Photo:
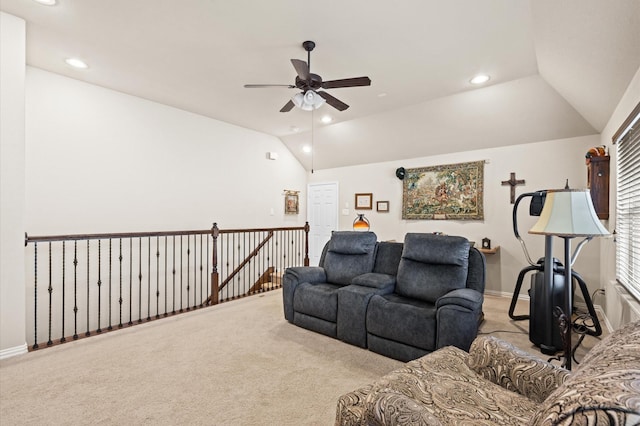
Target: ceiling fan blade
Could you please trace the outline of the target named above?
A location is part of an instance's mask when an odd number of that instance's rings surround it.
[[[346,104],[334,97],[328,93],[323,91],[317,91],[319,92],[315,92],[325,99],[328,104],[337,109],[340,111],[343,111],[350,107]]]
[[[280,112],[288,112],[295,106],[294,103],[290,100],[281,108]]]
[[[309,79],[309,69],[308,64],[304,61],[297,59],[291,59],[291,61],[300,79],[305,81]]]
[[[291,88],[295,88],[295,86],[294,85],[280,84],[245,84],[244,87],[247,88],[269,88],[278,87]]]
[[[351,87],[364,86],[368,86],[372,83],[369,77],[357,77],[355,78],[351,78],[335,80],[326,81],[322,82],[322,88],[326,89],[337,88]]]

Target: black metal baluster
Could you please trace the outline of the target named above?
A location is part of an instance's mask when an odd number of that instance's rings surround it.
[[[133,325],[132,316],[133,293],[132,283],[133,279],[133,259],[132,255],[133,251],[133,238],[130,238],[130,248],[129,252],[130,258],[129,265],[129,318],[128,325]]]
[[[227,270],[225,276],[225,280],[227,276],[228,278],[230,267],[230,263],[229,263],[233,258],[233,254],[232,250],[229,246],[233,247],[233,240],[231,235],[226,235],[227,248],[225,252],[226,256],[226,266]],[[233,285],[229,286],[228,283],[226,288],[225,286],[225,292],[226,298],[224,299],[229,299],[229,290],[232,286]]]
[[[189,303],[190,285],[190,251],[191,253],[190,246],[190,237],[191,236],[187,235],[187,261],[186,265],[187,273],[186,299],[187,311],[191,310],[190,309]]]
[[[175,255],[175,250],[176,246],[175,235],[173,237],[173,248],[172,250],[173,254],[172,275],[173,289],[172,304],[173,310],[172,308],[172,313],[175,314],[176,312],[175,306],[176,298],[176,293],[175,295],[176,287],[176,283],[175,276],[176,272],[175,263],[176,256]]]
[[[139,237],[139,248],[138,252],[139,268],[138,281],[139,285],[138,316],[138,323],[142,323],[142,312],[141,314],[142,306],[142,277],[143,279],[142,270],[142,239],[143,238]]]
[[[77,316],[78,312],[77,299],[77,267],[78,263],[77,254],[77,241],[74,241],[74,262],[73,260],[74,268],[74,325],[74,333],[73,338],[74,340],[78,339],[77,328]]]
[[[100,333],[102,332],[101,325],[101,287],[102,283],[101,276],[101,241],[99,238],[98,243],[98,280],[97,284],[98,288],[98,312],[97,317],[98,321],[97,328],[97,332]]]
[[[151,237],[149,237],[147,243],[148,241],[148,263],[147,276],[148,280],[147,303],[147,321],[151,321],[150,313],[151,307],[150,309],[151,289],[151,254]]]
[[[241,244],[240,242],[241,238],[238,234],[237,245],[237,249],[234,253],[234,266],[233,271],[237,268],[242,259],[241,254]],[[239,294],[239,289],[241,284],[239,278],[239,273],[234,278],[234,286],[232,298],[235,299]],[[234,241],[235,239],[235,233],[234,235]]]
[[[109,308],[108,313],[108,330],[113,330],[112,323],[112,240],[113,239],[109,238],[109,289],[108,293],[109,295],[108,299],[109,303],[108,304]]]
[[[183,237],[181,234],[180,239],[180,308],[179,312],[183,312]]]
[[[271,267],[271,263],[273,243],[273,238],[275,237],[275,233],[270,239],[267,245],[266,246],[266,262],[269,268]],[[275,277],[276,270],[276,266],[274,263],[271,277]]]
[[[65,286],[66,270],[66,253],[65,240],[62,243],[62,307],[61,311],[62,319],[62,326],[60,342],[63,343],[66,341],[65,334],[65,308],[66,290]]]
[[[165,290],[164,288],[165,300],[164,315],[165,317],[169,314],[167,313],[168,307],[167,303],[168,305],[167,280],[167,260],[168,252],[167,247],[168,249],[167,240],[167,236],[165,236],[164,239],[165,244],[164,257],[164,278]]]
[[[37,242],[34,242],[34,343],[32,347],[34,349],[38,349],[37,336],[37,299],[38,289],[37,276],[38,278],[37,269]]]
[[[202,254],[204,250],[202,246],[202,234],[200,234],[200,305],[201,307],[204,303],[204,302],[202,298],[202,279],[203,281],[202,274],[202,266],[203,268],[202,261]]]
[[[159,240],[159,236],[157,236],[156,239],[156,315],[155,317],[156,319],[160,318],[159,311],[159,299],[160,295],[159,286],[159,276],[160,272],[159,267],[160,251]]]
[[[49,242],[49,281],[48,290],[49,296],[48,329],[48,337],[47,346],[51,346],[53,343],[51,338],[52,334],[52,295],[53,291],[52,282],[52,244],[53,243]]]
[[[205,239],[206,243],[206,271],[211,271],[209,262],[210,260],[210,253],[209,249],[210,247],[210,242],[208,237]],[[210,281],[210,275],[211,274],[207,273],[205,274],[206,280],[206,288],[205,293],[207,301],[211,295],[210,294],[210,288],[211,284]]]
[[[119,307],[119,322],[118,327],[121,328],[123,327],[122,318],[122,306],[123,302],[122,291],[122,263],[123,259],[122,252],[122,237],[119,240],[119,301],[118,299]]]
[[[87,240],[87,281],[86,279],[87,285],[87,294],[86,317],[86,323],[87,323],[85,335],[87,337],[91,335],[90,330],[90,240]]]

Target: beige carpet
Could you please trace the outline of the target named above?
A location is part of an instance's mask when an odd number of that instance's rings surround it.
[[[365,384],[401,365],[396,361],[289,324],[283,318],[280,290],[173,317],[0,361],[0,421],[1,425],[126,424],[291,425],[332,425],[334,420],[336,399],[342,394]],[[485,304],[486,320],[481,327],[481,332],[507,331],[494,333],[535,353],[535,348],[528,342],[527,321],[512,324],[507,314],[509,299],[487,296]],[[596,339],[589,336],[584,347],[591,347]]]

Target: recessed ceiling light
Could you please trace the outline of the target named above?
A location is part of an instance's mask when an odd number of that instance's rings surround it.
[[[322,123],[328,124],[329,123],[333,121],[332,117],[326,115],[321,118]]]
[[[490,80],[490,76],[485,74],[479,74],[481,75],[477,75],[470,80],[470,83],[477,85],[485,83]]]
[[[290,126],[290,130],[293,132],[297,132],[295,133],[299,132],[300,129],[296,126],[292,126],[294,125]]]
[[[302,148],[305,153],[310,153],[311,151],[311,147],[308,145],[304,145],[303,148]]]
[[[376,95],[381,98],[383,97],[386,97],[387,95],[387,93],[383,92]]]
[[[48,6],[52,6],[56,4],[57,2],[57,0],[33,0],[40,4]]]
[[[83,61],[77,58],[67,58],[65,61],[67,64],[75,68],[80,69],[84,69],[88,68],[88,65]]]

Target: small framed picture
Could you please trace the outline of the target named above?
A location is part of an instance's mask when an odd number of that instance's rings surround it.
[[[377,201],[376,206],[376,210],[379,212],[389,212],[389,202],[387,201]]]
[[[373,194],[371,193],[356,193],[355,196],[355,209],[364,210],[372,210],[372,204]]]
[[[299,212],[298,194],[296,193],[289,193],[285,195],[285,214],[298,214]]]

